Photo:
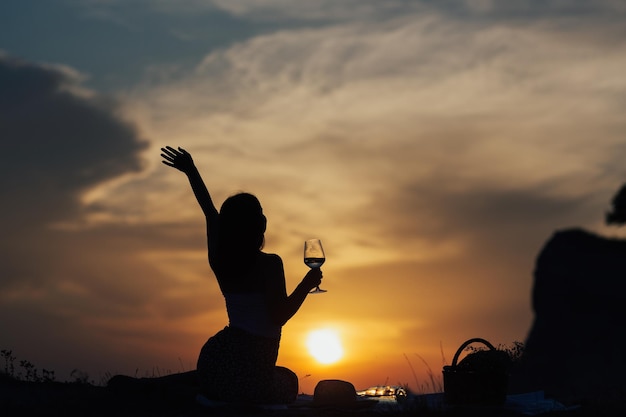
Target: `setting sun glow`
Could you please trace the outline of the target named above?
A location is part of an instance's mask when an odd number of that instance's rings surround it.
[[[313,331],[308,335],[306,343],[309,352],[320,364],[331,364],[337,362],[343,355],[343,349],[338,335],[335,331],[328,329],[322,329]]]

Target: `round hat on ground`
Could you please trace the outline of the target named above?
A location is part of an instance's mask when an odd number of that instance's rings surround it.
[[[321,380],[316,386],[314,392],[314,404],[322,406],[341,406],[352,405],[357,401],[357,396],[355,388],[353,384],[349,382],[340,380]]]

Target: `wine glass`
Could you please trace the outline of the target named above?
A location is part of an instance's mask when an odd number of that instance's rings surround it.
[[[312,269],[319,268],[324,264],[325,260],[325,255],[320,239],[312,239],[304,241],[304,263]],[[316,289],[311,291],[310,294],[316,293],[320,293],[327,292],[327,290],[320,289],[318,285]]]

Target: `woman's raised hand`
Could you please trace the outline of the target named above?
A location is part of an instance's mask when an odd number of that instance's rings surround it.
[[[166,148],[161,148],[161,156],[164,160],[161,162],[164,164],[177,169],[185,173],[189,173],[194,167],[194,163],[191,155],[187,151],[180,147],[179,146],[177,150],[169,146],[164,147]]]

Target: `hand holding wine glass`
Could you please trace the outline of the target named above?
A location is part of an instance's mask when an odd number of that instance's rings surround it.
[[[319,268],[324,264],[325,260],[325,255],[320,239],[311,239],[304,242],[304,263],[312,269]],[[322,293],[327,291],[320,289],[319,286],[314,290],[309,293]]]

